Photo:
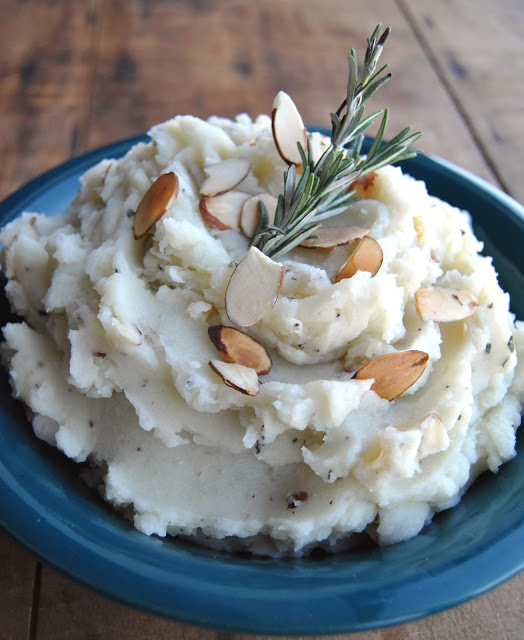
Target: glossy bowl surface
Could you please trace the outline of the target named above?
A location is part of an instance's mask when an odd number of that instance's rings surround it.
[[[522,436],[518,448],[521,454],[502,467],[498,475],[485,474],[472,487],[457,507],[441,514],[416,538],[387,548],[370,548],[329,557],[275,561],[221,554],[171,540],[141,535],[81,483],[76,465],[33,436],[22,407],[11,398],[6,374],[2,371],[0,401],[0,522],[10,533],[49,564],[102,593],[148,612],[191,623],[225,630],[284,635],[341,633],[397,624],[443,610],[478,595],[508,579],[524,568],[524,448]],[[512,294],[512,310],[524,320],[524,278],[523,273],[524,209],[509,197],[479,179],[443,161],[421,156],[404,163],[404,170],[427,183],[429,192],[472,212],[475,230],[486,245],[486,253],[493,256],[503,287]],[[64,210],[76,193],[79,175],[102,158],[120,156],[143,137],[116,143],[76,158],[30,182],[0,205],[0,226],[25,210],[56,214]],[[2,325],[10,318],[4,298],[0,302]]]

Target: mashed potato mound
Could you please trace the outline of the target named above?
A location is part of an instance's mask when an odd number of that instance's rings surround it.
[[[384,261],[375,277],[364,271],[334,284],[335,276],[351,250],[346,246],[325,250],[295,249],[281,259],[287,270],[277,303],[257,324],[243,330],[267,347],[274,364],[269,374],[260,378],[260,392],[253,397],[230,388],[207,364],[220,356],[206,333],[210,325],[231,325],[224,308],[224,293],[235,265],[248,250],[248,240],[239,230],[219,230],[205,224],[199,211],[199,189],[208,166],[233,156],[248,159],[252,169],[240,187],[245,194],[280,193],[285,165],[275,149],[269,117],[235,119],[177,117],[152,129],[150,142],[136,145],[120,160],[104,160],[86,173],[71,209],[56,218],[28,212],[6,226],[0,234],[7,295],[15,311],[26,320],[4,327],[3,357],[9,367],[14,394],[28,405],[35,434],[78,462],[88,461],[102,482],[101,492],[116,508],[132,514],[135,526],[146,534],[190,536],[270,555],[302,555],[318,544],[333,548],[352,533],[365,532],[385,545],[415,536],[438,511],[454,506],[471,483],[485,469],[496,472],[500,464],[513,457],[524,395],[524,326],[509,313],[509,296],[501,290],[490,258],[479,255],[482,246],[472,233],[468,214],[428,195],[424,185],[392,166],[379,170],[365,196],[331,223],[365,226],[383,249]],[[352,379],[356,369],[379,355],[414,349],[429,353],[429,364],[420,379],[391,403],[370,390],[373,380]],[[434,286],[466,290],[477,298],[479,306],[467,319],[446,323],[420,319],[416,311],[415,292]],[[179,177],[179,195],[145,238],[136,241],[132,233],[133,215],[145,192],[160,174],[172,171]]]

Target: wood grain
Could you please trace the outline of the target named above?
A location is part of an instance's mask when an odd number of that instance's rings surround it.
[[[42,592],[38,614],[38,640],[112,640],[119,638],[130,640],[141,640],[148,637],[157,640],[252,640],[269,640],[269,636],[234,633],[200,628],[154,617],[116,603],[72,582],[60,574],[50,569],[44,569],[43,578],[47,587]],[[521,640],[524,626],[524,573],[493,591],[455,608],[419,621],[375,631],[328,636],[332,640],[464,640],[496,638],[500,640]],[[500,605],[501,601],[505,603],[504,609]]]
[[[2,18],[0,56],[1,80],[0,84],[2,169],[0,173],[0,199],[30,179],[83,150],[90,105],[90,96],[94,58],[94,40],[95,26],[92,19],[94,0],[81,3],[73,1],[49,2],[44,1],[8,2],[4,0],[0,5]]]
[[[524,142],[522,124],[523,86],[517,79],[523,76],[524,8],[519,0],[480,1],[474,5],[467,0],[376,0],[372,3],[355,0],[343,12],[341,0],[295,0],[254,3],[247,0],[105,0],[0,0],[0,101],[2,108],[0,135],[3,158],[0,185],[0,199],[37,174],[86,149],[146,131],[151,125],[182,112],[204,117],[215,114],[231,117],[242,110],[253,116],[270,110],[274,95],[280,88],[291,94],[307,122],[326,126],[328,112],[337,108],[343,94],[348,48],[354,46],[361,55],[366,39],[378,20],[394,28],[383,56],[394,74],[374,103],[377,108],[387,104],[391,108],[390,133],[408,124],[424,131],[423,149],[448,159],[493,182],[500,182],[509,192],[524,202],[520,163]],[[45,567],[35,589],[36,560],[3,533],[0,537],[0,640],[137,640],[142,638],[204,640],[247,640],[256,636],[203,629],[150,616],[112,601]],[[338,640],[482,640],[489,638],[516,640],[524,635],[524,573],[491,592],[464,605],[420,621],[368,633],[332,636]]]
[[[503,2],[477,1],[473,11],[470,3],[459,0],[446,0],[439,2],[439,11],[435,12],[435,3],[431,0],[399,0],[417,31],[435,66],[468,125],[476,142],[505,190],[524,203],[524,186],[522,164],[522,155],[524,147],[524,38],[524,5],[518,0],[507,0]]]
[[[21,639],[29,636],[31,626],[34,586],[37,564],[32,554],[26,551],[0,528],[0,640]]]
[[[391,65],[393,78],[376,98],[376,108],[387,105],[391,107],[390,133],[409,125],[425,132],[422,144],[425,151],[451,159],[487,179],[494,179],[469,131],[401,11],[395,3],[385,0],[358,4],[358,18],[340,15],[340,0],[324,0],[321,9],[317,0],[295,0],[284,3],[274,0],[258,3],[233,0],[224,5],[210,0],[178,3],[176,11],[166,2],[145,3],[136,1],[117,0],[104,3],[97,15],[101,30],[88,147],[94,147],[118,139],[142,133],[152,125],[180,113],[189,113],[205,118],[215,114],[231,118],[243,111],[253,116],[270,111],[274,96],[281,88],[291,95],[308,123],[329,127],[329,112],[337,109],[344,95],[349,48],[355,46],[362,60],[366,37],[376,25],[378,15],[384,25],[391,25],[393,31],[382,58]]]

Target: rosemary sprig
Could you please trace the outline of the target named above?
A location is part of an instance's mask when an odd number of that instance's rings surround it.
[[[390,77],[387,64],[376,71],[377,64],[385,42],[390,32],[389,26],[380,36],[381,27],[379,23],[368,41],[362,73],[358,79],[358,62],[356,52],[352,49],[348,59],[349,69],[346,96],[336,113],[330,114],[332,127],[331,143],[318,161],[314,161],[308,139],[306,150],[297,142],[302,160],[302,175],[298,176],[296,167],[292,165],[285,171],[283,193],[279,196],[274,223],[270,225],[264,203],[259,203],[261,216],[250,244],[273,258],[278,258],[299,244],[309,236],[321,225],[321,221],[346,211],[350,203],[358,199],[354,197],[355,191],[347,188],[356,179],[383,166],[415,156],[418,152],[410,146],[420,137],[421,133],[411,133],[411,127],[407,127],[387,142],[382,141],[390,114],[387,108],[364,116],[365,104]],[[375,138],[366,156],[360,155],[365,132],[371,128],[378,117],[382,118]]]

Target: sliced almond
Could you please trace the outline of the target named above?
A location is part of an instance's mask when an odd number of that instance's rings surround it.
[[[351,184],[348,190],[349,191],[355,190],[355,196],[360,198],[367,199],[371,198],[373,194],[373,188],[375,180],[377,173],[373,171],[360,177]]]
[[[465,290],[451,288],[435,287],[425,289],[419,289],[415,294],[416,309],[419,317],[426,321],[431,320],[437,322],[452,322],[464,319],[472,315],[476,310],[478,306],[478,301],[471,293]]]
[[[232,190],[223,194],[215,196],[202,196],[199,205],[200,212],[204,221],[208,224],[221,230],[232,229],[238,229],[243,206],[246,201],[250,196],[242,192]]]
[[[425,370],[429,360],[429,355],[423,351],[411,350],[409,351],[397,352],[380,356],[372,360],[359,369],[354,376],[355,379],[374,379],[371,389],[381,397],[390,401],[398,397],[418,380]]]
[[[271,370],[272,362],[270,357],[264,346],[245,333],[237,329],[220,325],[216,325],[208,327],[208,335],[217,350],[222,353],[226,361],[233,363],[240,364],[253,369],[260,375],[265,375]]]
[[[227,385],[244,394],[251,396],[256,396],[259,390],[259,383],[257,374],[255,370],[240,364],[225,362],[218,360],[210,360],[209,365],[214,372],[218,374]]]
[[[273,103],[272,116],[272,131],[275,144],[277,148],[278,152],[285,162],[298,166],[302,164],[301,156],[296,143],[300,143],[305,150],[307,146],[307,136],[305,127],[301,116],[295,104],[287,93],[280,91],[276,96]]]
[[[378,242],[373,238],[369,236],[364,236],[359,242],[356,248],[340,271],[335,282],[339,282],[343,279],[353,277],[357,271],[365,271],[371,273],[372,278],[377,273],[381,266],[383,261],[383,251]]]
[[[260,320],[275,304],[284,278],[285,268],[282,264],[275,262],[256,248],[252,246],[235,269],[228,284],[225,296],[225,306],[226,314],[232,322],[240,326],[251,326]]]
[[[250,171],[251,165],[247,159],[239,158],[230,158],[214,164],[207,166],[204,170],[208,177],[202,183],[200,187],[200,194],[207,196],[215,196],[224,193],[233,189],[245,179]]]
[[[133,221],[133,231],[135,239],[139,239],[143,237],[164,214],[171,200],[177,197],[179,186],[179,180],[177,175],[173,172],[169,172],[158,177],[153,183],[143,197],[137,208]]]
[[[265,205],[268,215],[268,220],[269,224],[273,224],[275,216],[276,209],[278,202],[277,198],[268,193],[262,193],[251,197],[245,201],[242,211],[240,222],[240,226],[244,234],[251,239],[254,234],[260,218],[259,200]]]
[[[366,228],[355,226],[334,226],[323,226],[317,229],[313,232],[312,236],[303,241],[300,246],[306,248],[331,249],[335,247],[345,245],[359,240],[368,234],[370,230]]]
[[[431,413],[425,417],[421,424],[422,433],[422,437],[419,449],[419,454],[422,457],[443,451],[449,447],[449,436],[442,420],[437,414]]]

